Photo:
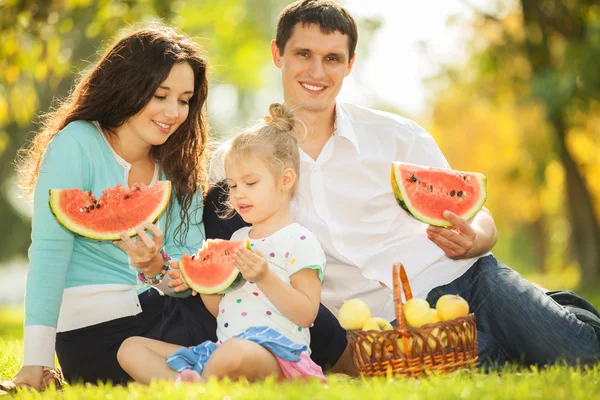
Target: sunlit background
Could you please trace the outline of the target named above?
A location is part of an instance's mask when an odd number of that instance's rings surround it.
[[[488,208],[494,213],[500,236],[494,252],[498,258],[537,282],[551,288],[579,288],[589,293],[600,287],[600,102],[600,76],[597,65],[600,55],[600,7],[592,0],[528,0],[524,10],[520,1],[470,0],[341,0],[360,23],[356,64],[342,91],[341,99],[398,113],[416,120],[433,134],[453,168],[482,172],[488,176]],[[280,100],[279,72],[270,62],[269,42],[273,38],[277,15],[289,1],[271,0],[170,1],[166,0],[116,1],[73,0],[46,2],[0,0],[0,304],[20,304],[23,298],[30,230],[30,202],[19,197],[14,182],[14,161],[16,152],[35,129],[35,116],[48,109],[53,98],[65,96],[77,74],[91,64],[122,30],[158,18],[195,37],[211,58],[212,70],[208,109],[215,141],[236,133],[240,127],[263,116],[270,102]]]

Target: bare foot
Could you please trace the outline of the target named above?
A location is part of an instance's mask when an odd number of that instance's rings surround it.
[[[179,374],[176,380],[178,382],[194,383],[199,382],[202,380],[201,375],[195,371],[190,369],[186,369]]]

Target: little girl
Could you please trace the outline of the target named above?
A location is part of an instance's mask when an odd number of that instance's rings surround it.
[[[280,379],[311,376],[325,380],[322,369],[309,358],[310,327],[318,312],[325,260],[323,251],[313,234],[301,225],[294,223],[290,215],[290,202],[297,189],[300,162],[296,136],[302,125],[285,106],[272,103],[264,125],[255,130],[246,132],[234,138],[225,156],[225,169],[231,205],[251,227],[242,228],[233,234],[231,240],[250,242],[250,249],[240,248],[234,255],[239,269],[247,282],[242,288],[224,295],[201,295],[205,305],[217,319],[217,343],[208,341],[194,347],[188,348],[140,337],[128,338],[119,349],[118,360],[123,369],[138,382],[148,383],[153,379],[180,379],[186,381],[199,381],[211,377],[237,379],[243,377],[250,381],[260,380],[268,376],[275,376]]]

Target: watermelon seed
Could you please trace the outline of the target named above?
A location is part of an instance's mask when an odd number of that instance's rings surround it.
[[[456,193],[455,189],[454,191],[453,189],[450,193],[450,196],[453,197]]]
[[[81,208],[80,207],[79,212],[83,212],[84,210],[85,209]]]
[[[124,197],[125,200],[129,199],[130,197],[129,193],[128,195],[127,193]]]
[[[463,176],[463,180],[466,180],[466,176]]]
[[[137,186],[135,188],[136,191],[141,191],[141,187]]]
[[[457,196],[460,197],[462,196],[463,192],[464,191],[458,191]]]
[[[92,204],[89,208],[90,210],[94,210],[95,206],[93,205]]]
[[[415,181],[416,183],[417,179],[415,175],[413,174],[412,176],[411,174],[410,181],[414,183]]]
[[[431,184],[429,187],[431,193],[432,191],[433,193],[433,188]]]
[[[101,206],[101,203],[97,203],[96,207],[98,210]]]

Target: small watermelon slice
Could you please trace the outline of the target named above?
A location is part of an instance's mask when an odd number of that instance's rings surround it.
[[[208,239],[203,243],[203,247],[195,254],[191,256],[184,254],[179,263],[179,268],[183,278],[190,287],[197,292],[203,294],[213,294],[230,292],[238,289],[246,283],[237,267],[233,254],[235,250],[243,245],[249,249],[249,242],[231,241],[219,239]]]
[[[486,199],[486,187],[487,179],[482,173],[457,171],[446,169],[425,167],[407,163],[393,162],[391,169],[391,181],[393,192],[399,205],[417,219],[430,225],[441,226],[448,226],[453,225],[442,216],[443,210],[448,210],[467,220],[474,216],[482,207]]]
[[[141,184],[135,184],[130,188],[125,188],[121,185],[104,190],[98,200],[91,191],[85,192],[80,189],[49,189],[49,204],[52,212],[59,223],[72,232],[85,237],[96,240],[119,240],[121,231],[130,236],[138,235],[134,228],[144,221],[155,222],[166,208],[171,196],[171,181],[158,181],[151,187]]]

